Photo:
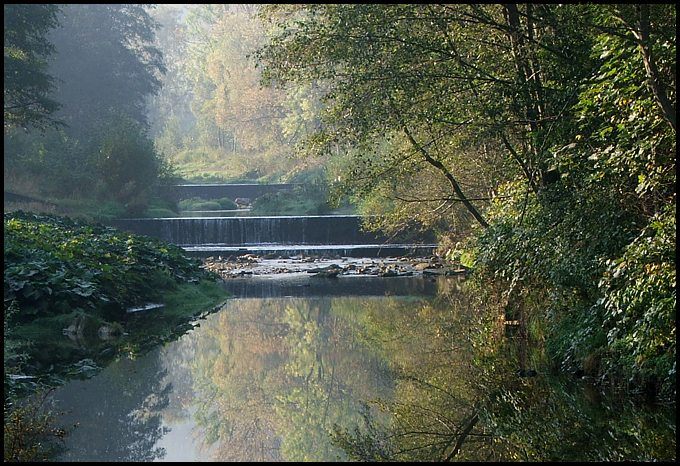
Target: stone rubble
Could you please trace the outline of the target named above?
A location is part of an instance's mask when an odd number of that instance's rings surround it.
[[[244,254],[239,256],[219,257],[208,257],[203,260],[203,267],[217,273],[224,279],[255,275],[273,275],[295,273],[306,273],[316,277],[333,278],[345,275],[359,275],[389,277],[420,275],[451,275],[466,274],[468,270],[461,266],[447,266],[439,256],[411,258],[407,257],[365,258],[339,257],[326,257],[299,255],[287,257],[268,255],[263,257],[252,254]]]

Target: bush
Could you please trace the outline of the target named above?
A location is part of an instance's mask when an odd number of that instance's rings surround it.
[[[311,215],[327,213],[330,210],[323,192],[319,190],[314,186],[297,187],[290,191],[281,191],[274,193],[268,193],[255,199],[252,210],[253,213],[269,215]]]
[[[602,295],[597,284],[606,268],[602,259],[619,257],[626,246],[632,239],[638,217],[630,212],[606,186],[588,185],[584,187],[576,183],[568,187],[560,183],[542,191],[537,197],[530,196],[525,202],[525,184],[515,183],[506,186],[499,197],[487,213],[491,226],[478,237],[470,255],[474,260],[474,275],[479,282],[494,283],[509,296],[509,302],[544,320],[548,337],[546,344],[551,357],[567,372],[580,371],[587,357],[602,350],[607,344],[603,313],[594,306]]]
[[[232,200],[228,198],[224,197],[217,200],[217,201],[220,205],[222,209],[227,210],[233,210],[238,208],[235,202]]]
[[[41,316],[69,313],[76,309],[102,311],[115,317],[124,314],[125,308],[159,298],[163,292],[175,284],[214,276],[201,269],[199,260],[187,258],[181,248],[152,238],[125,233],[112,228],[56,216],[41,216],[19,212],[4,214],[4,303],[15,303],[18,310],[13,318],[23,322]]]
[[[215,201],[207,201],[203,202],[195,203],[192,210],[206,211],[215,210],[221,210],[221,204]]]
[[[46,461],[56,452],[63,448],[60,442],[66,434],[65,430],[55,427],[57,415],[48,409],[46,402],[48,392],[42,395],[10,408],[5,402],[4,413],[4,462],[23,462]]]
[[[237,207],[235,203],[230,199],[224,198],[213,200],[205,200],[201,198],[195,197],[194,198],[186,199],[179,202],[178,206],[180,210],[191,211],[205,211],[229,209],[236,209]]]
[[[674,205],[654,217],[643,231],[626,249],[621,257],[606,262],[607,268],[599,285],[604,295],[598,304],[604,305],[608,343],[615,352],[631,355],[635,371],[647,377],[653,377],[667,387],[675,384],[676,338],[675,314],[676,298],[676,247],[676,209]],[[621,366],[616,360],[612,363]]]
[[[201,198],[197,197],[192,197],[194,198],[184,199],[178,202],[178,208],[181,210],[196,210],[195,205],[199,203],[205,202],[205,200]]]

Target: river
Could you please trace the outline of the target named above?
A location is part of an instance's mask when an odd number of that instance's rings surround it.
[[[135,357],[120,357],[91,379],[71,381],[53,392],[53,405],[68,433],[58,461],[267,461],[430,460],[529,461],[664,460],[675,459],[675,414],[670,407],[637,403],[598,390],[591,383],[551,371],[537,346],[524,355],[535,376],[518,376],[517,340],[507,337],[491,315],[477,308],[461,277],[342,277],[331,280],[293,274],[282,278],[235,279],[225,282],[235,296],[182,337]]]

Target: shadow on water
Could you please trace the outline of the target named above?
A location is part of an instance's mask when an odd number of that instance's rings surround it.
[[[275,276],[269,276],[241,278],[235,278],[223,281],[222,287],[233,296],[237,298],[309,297],[336,296],[436,296],[438,289],[437,281],[433,278],[413,277],[393,277],[389,280],[368,276],[346,276],[330,279],[311,277],[306,273],[300,273]]]
[[[504,338],[503,325],[468,296],[463,279],[453,278],[430,281],[421,277],[326,280],[292,277],[282,280],[227,281],[237,295],[186,335],[135,359],[120,358],[91,380],[71,382],[55,392],[55,406],[64,413],[64,423],[81,423],[65,441],[68,449],[59,460],[274,461],[388,460],[402,461],[463,460],[491,461],[512,460],[666,460],[675,458],[675,420],[672,409],[639,405],[602,394],[582,382],[549,373],[539,347],[518,348],[518,340]],[[518,374],[520,353],[524,352],[524,374]]]

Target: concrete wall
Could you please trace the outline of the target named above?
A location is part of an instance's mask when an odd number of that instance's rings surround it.
[[[135,233],[159,238],[175,244],[186,246],[192,245],[215,244],[238,246],[267,244],[328,245],[376,244],[384,242],[387,238],[379,233],[365,232],[361,230],[361,216],[332,215],[330,216],[303,216],[194,218],[118,219],[110,222],[114,227]]]

